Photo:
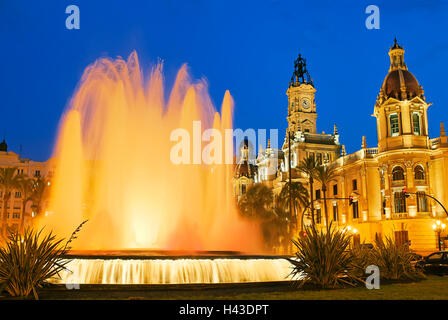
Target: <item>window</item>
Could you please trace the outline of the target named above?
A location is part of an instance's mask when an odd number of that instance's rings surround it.
[[[36,170],[34,176],[36,177],[40,177],[41,175],[41,174],[40,170]]]
[[[17,169],[17,174],[19,175],[23,175],[23,169]]]
[[[418,113],[414,112],[412,116],[413,128],[413,133],[416,135],[421,135],[420,124],[420,115]]]
[[[18,212],[14,212],[13,215],[13,219],[19,219],[20,217],[20,213]]]
[[[353,214],[353,219],[358,219],[359,217],[359,213],[358,202],[356,201],[357,202],[353,202],[352,206]]]
[[[311,131],[309,129],[305,129],[304,131],[305,133],[309,133]]]
[[[15,192],[15,198],[21,198],[21,192]]]
[[[244,184],[241,185],[242,194],[245,194],[246,192],[246,185]]]
[[[417,212],[428,212],[428,208],[427,199],[425,195],[425,192],[417,192]]]
[[[424,170],[422,166],[420,165],[419,165],[414,168],[414,176],[415,180],[423,180],[425,179]]]
[[[352,188],[353,190],[357,190],[357,181],[358,180],[354,179],[352,181]]]
[[[338,208],[337,204],[334,204],[333,207],[333,221],[337,222],[338,220],[339,222],[338,210]]]
[[[406,199],[402,192],[394,192],[394,212],[397,213],[402,213],[406,212]]]
[[[333,194],[335,197],[338,193],[338,187],[336,183],[334,186],[333,184]]]
[[[14,203],[13,208],[16,209],[21,209],[21,202],[19,201],[14,201]]]
[[[317,159],[316,160],[319,165],[323,164],[322,163],[322,155],[323,154],[319,153],[315,156],[317,156]]]
[[[402,167],[398,166],[397,166],[393,168],[392,173],[392,179],[393,181],[397,181],[404,180],[404,171]]]
[[[321,199],[321,195],[320,188],[319,190],[315,190],[315,196],[316,200],[317,200]]]
[[[319,224],[321,223],[321,209],[319,208],[317,209],[316,210],[316,223]]]
[[[391,136],[394,137],[399,135],[399,122],[398,115],[396,114],[391,114],[390,117],[390,124]]]
[[[382,211],[383,215],[386,215],[386,201],[387,200],[383,199],[382,204]]]

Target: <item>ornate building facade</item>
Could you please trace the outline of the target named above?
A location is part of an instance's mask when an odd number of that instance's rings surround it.
[[[288,125],[277,172],[268,176],[259,176],[254,182],[264,183],[273,188],[274,194],[278,194],[283,186],[289,179],[289,158],[291,165],[291,181],[301,181],[306,186],[309,180],[296,169],[301,160],[310,155],[322,164],[332,165],[336,167],[337,177],[327,188],[328,197],[333,199],[327,200],[329,221],[325,221],[321,196],[321,186],[316,182],[314,186],[315,212],[317,223],[322,227],[331,221],[338,227],[354,233],[354,241],[365,243],[373,243],[376,237],[393,237],[398,241],[409,245],[410,249],[425,254],[438,249],[438,234],[432,229],[436,220],[446,223],[447,213],[433,198],[437,199],[443,204],[448,204],[448,140],[442,122],[439,137],[431,139],[428,134],[428,123],[427,110],[431,103],[427,102],[422,87],[414,76],[408,69],[404,59],[404,49],[396,41],[389,50],[390,67],[381,87],[372,113],[377,122],[378,145],[368,149],[365,137],[362,137],[361,149],[351,154],[345,154],[345,147],[340,145],[338,132],[335,125],[333,134],[317,133],[316,129],[317,111],[315,99],[315,89],[306,67],[306,62],[300,55],[295,64],[295,69],[287,90],[288,102]],[[266,161],[257,161],[259,175],[264,169]],[[258,159],[266,159],[264,150]],[[353,198],[351,206],[347,198]],[[305,219],[306,223],[310,223],[309,219]]]
[[[33,215],[32,210],[32,203],[25,198],[22,190],[18,189],[12,190],[8,201],[5,203],[4,199],[5,191],[0,182],[0,216],[3,216],[0,220],[0,234],[6,230],[6,227],[13,231],[18,230],[22,216],[25,212],[24,221],[25,225],[29,225]],[[51,171],[50,173],[48,162],[40,162],[25,158],[14,152],[8,150],[8,145],[4,139],[0,144],[0,168],[16,168],[18,175],[23,175],[34,179],[43,178],[51,176]],[[6,213],[3,217],[4,211],[6,205]],[[24,211],[22,206],[26,206]]]

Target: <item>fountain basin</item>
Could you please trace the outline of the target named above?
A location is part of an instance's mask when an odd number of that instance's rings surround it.
[[[53,278],[50,282],[58,284],[99,284],[106,285],[110,284],[119,285],[162,284],[211,284],[290,281],[294,279],[290,276],[292,264],[282,256],[256,256],[252,255],[220,256],[196,256],[192,257],[183,255],[179,256],[97,256],[93,255],[87,256],[75,255],[66,259],[70,260],[66,266],[70,271],[64,271],[60,273],[60,278]]]

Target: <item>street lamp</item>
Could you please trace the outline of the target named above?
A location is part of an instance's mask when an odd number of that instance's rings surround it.
[[[433,230],[438,233],[438,243],[439,251],[441,251],[441,232],[445,229],[446,225],[439,220],[437,220],[435,224],[432,225]]]

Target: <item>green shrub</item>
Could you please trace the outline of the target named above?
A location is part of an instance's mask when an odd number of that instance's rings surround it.
[[[60,271],[67,270],[65,266],[69,261],[62,258],[70,249],[69,245],[76,237],[82,226],[87,221],[84,221],[73,233],[68,241],[63,246],[63,239],[58,240],[52,232],[44,236],[42,235],[43,229],[38,232],[28,228],[23,235],[18,232],[9,233],[8,240],[4,246],[0,248],[0,292],[6,290],[11,296],[18,297],[26,297],[33,293],[35,299],[38,299],[37,289],[41,287],[51,277],[58,276]]]
[[[377,265],[380,270],[380,275],[381,279],[394,280],[414,280],[424,277],[421,273],[415,269],[411,262],[413,257],[411,252],[406,246],[397,244],[392,238],[386,237],[384,242],[380,237],[375,240],[375,247],[372,251],[370,264]]]
[[[330,225],[328,230],[322,230],[318,231],[314,226],[305,229],[307,236],[292,241],[297,248],[296,259],[289,259],[294,266],[291,274],[295,277],[303,277],[298,281],[299,287],[307,283],[319,288],[334,288],[346,285],[355,285],[362,280],[356,274],[356,269],[354,265],[354,258],[352,253],[349,249],[351,238],[346,232],[337,230]]]
[[[366,276],[365,271],[367,267],[368,266],[374,264],[373,261],[373,249],[369,248],[365,246],[357,245],[355,245],[351,250],[351,252],[353,256],[353,261],[352,261],[355,273],[358,277],[363,278]]]

